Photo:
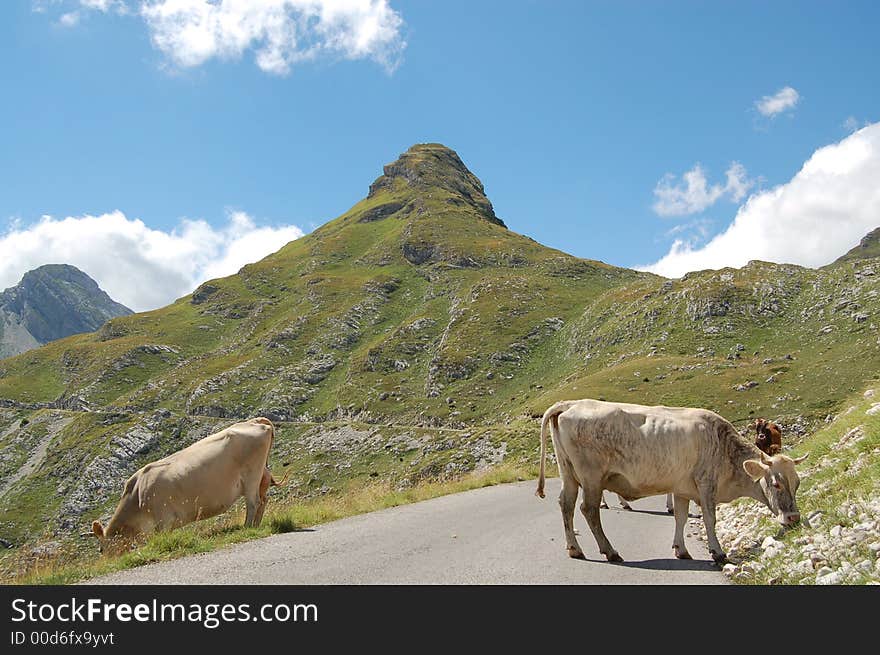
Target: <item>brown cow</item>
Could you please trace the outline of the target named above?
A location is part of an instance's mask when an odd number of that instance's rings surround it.
[[[755,428],[756,434],[755,445],[762,451],[771,456],[780,453],[782,449],[781,431],[778,425],[763,418],[757,418],[755,422]]]
[[[268,487],[277,485],[268,468],[268,457],[274,438],[274,426],[268,419],[260,417],[232,425],[158,461],[147,464],[132,475],[125,484],[122,496],[112,517],[105,528],[98,520],[91,526],[102,547],[110,541],[123,546],[139,535],[178,527],[225,512],[239,498],[244,496],[247,510],[244,526],[258,526],[265,510]]]

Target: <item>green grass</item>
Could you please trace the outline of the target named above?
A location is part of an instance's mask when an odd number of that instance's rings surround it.
[[[799,556],[796,543],[799,539],[822,533],[826,535],[833,525],[848,527],[860,522],[841,509],[850,504],[864,507],[865,501],[880,498],[880,415],[866,415],[866,410],[875,402],[880,402],[880,397],[865,398],[860,394],[851,398],[846,410],[831,423],[800,441],[791,453],[792,457],[809,453],[809,460],[800,467],[809,469],[809,475],[803,478],[797,499],[802,516],[808,516],[817,511],[823,514],[821,525],[811,526],[803,522],[785,533],[783,550],[774,558],[761,558],[761,569],[736,577],[737,582],[748,584],[792,584],[813,583],[816,574],[794,573],[789,569],[793,560]],[[874,564],[875,556],[863,546],[845,551],[843,556],[828,562],[836,567],[843,561],[855,563],[868,558]],[[758,542],[764,536],[777,534],[778,526],[770,517],[762,517],[755,532]],[[847,433],[859,427],[865,436],[856,443],[836,447]],[[855,582],[880,581],[880,576],[875,569]]]

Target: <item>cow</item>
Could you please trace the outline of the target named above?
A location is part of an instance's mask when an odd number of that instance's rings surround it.
[[[780,453],[782,449],[781,430],[778,425],[763,418],[758,418],[753,426],[756,433],[755,445],[761,450],[771,456]],[[666,509],[669,514],[674,514],[674,508],[673,493],[666,494]],[[623,497],[617,496],[622,509],[629,511],[633,511],[633,509]],[[600,507],[606,509],[609,507],[603,496]]]
[[[780,453],[782,449],[781,431],[778,425],[763,418],[757,418],[754,425],[756,434],[755,445],[761,450],[769,455],[774,455]]]
[[[548,430],[553,440],[562,486],[559,498],[568,553],[573,558],[585,558],[573,530],[573,517],[579,489],[583,489],[582,511],[600,550],[610,562],[624,561],[608,540],[601,526],[599,507],[604,488],[616,493],[628,500],[669,492],[674,494],[675,528],[672,550],[679,559],[690,559],[684,539],[688,502],[695,501],[701,505],[710,553],[716,562],[727,561],[715,531],[715,511],[717,503],[729,502],[740,497],[751,497],[767,505],[784,527],[796,524],[800,519],[795,496],[800,481],[794,465],[806,459],[807,455],[794,459],[781,454],[769,456],[741,438],[733,426],[718,414],[705,409],[649,406],[584,399],[558,402],[547,409],[542,418],[540,471],[536,494],[544,498],[546,445]]]
[[[121,498],[106,528],[98,521],[93,521],[92,530],[103,548],[112,543],[126,545],[139,535],[175,528],[223,513],[239,498],[244,496],[246,505],[245,526],[259,526],[266,506],[268,487],[280,485],[273,477],[268,468],[268,457],[274,438],[274,426],[270,420],[260,417],[237,423],[204,438],[177,452],[142,467],[126,481]]]

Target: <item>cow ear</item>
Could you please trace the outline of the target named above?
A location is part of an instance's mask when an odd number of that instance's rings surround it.
[[[800,463],[807,459],[809,455],[809,453],[807,453],[802,456],[797,458],[793,458],[793,461],[795,464]]]
[[[92,525],[92,531],[95,536],[101,540],[104,536],[104,530],[102,524],[98,521],[94,521]]]
[[[770,467],[769,467],[760,461],[754,459],[743,461],[743,467],[747,474],[751,477],[753,481],[757,481],[763,477]]]

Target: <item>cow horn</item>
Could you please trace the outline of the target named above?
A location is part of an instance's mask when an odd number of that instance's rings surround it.
[[[793,457],[793,462],[797,464],[807,459],[809,455],[809,452],[800,457],[794,458]]]

